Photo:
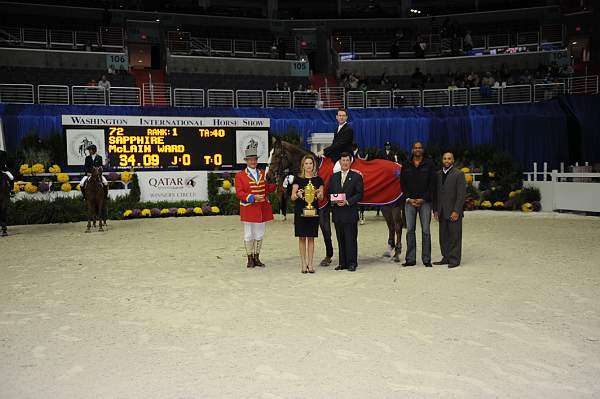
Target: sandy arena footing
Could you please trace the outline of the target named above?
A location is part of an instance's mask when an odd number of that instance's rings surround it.
[[[246,270],[239,217],[206,217],[109,222],[108,232],[84,234],[85,224],[17,226],[10,228],[10,236],[0,239],[0,399],[53,398],[495,398],[600,398],[600,218],[558,214],[527,214],[512,212],[468,212],[464,224],[463,263],[458,269],[414,267],[404,268],[381,257],[388,236],[384,220],[368,212],[366,225],[359,226],[359,270],[355,273],[333,270],[337,257],[330,268],[316,267],[316,274],[301,274],[291,217],[285,224],[280,218],[269,224],[261,258],[268,268]],[[432,222],[433,260],[439,260],[437,223]],[[315,263],[325,254],[321,237],[317,242]]]

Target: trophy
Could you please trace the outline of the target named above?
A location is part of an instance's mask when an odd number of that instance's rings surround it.
[[[312,204],[315,200],[316,196],[316,189],[309,178],[309,183],[305,187],[303,191],[304,199],[308,205],[303,208],[303,212],[302,216],[307,217],[318,217],[317,210]]]

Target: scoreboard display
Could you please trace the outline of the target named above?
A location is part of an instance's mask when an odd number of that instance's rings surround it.
[[[115,116],[63,115],[63,127],[66,139],[69,165],[83,164],[85,157],[85,148],[91,144],[96,144],[99,154],[105,156],[105,162],[110,169],[165,170],[198,170],[237,169],[245,148],[252,139],[259,145],[259,162],[267,162],[269,118],[216,118]]]

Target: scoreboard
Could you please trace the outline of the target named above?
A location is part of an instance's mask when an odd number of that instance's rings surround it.
[[[85,149],[89,144],[96,144],[99,154],[105,156],[105,162],[110,169],[165,170],[198,170],[237,169],[245,148],[252,139],[259,145],[259,162],[267,162],[269,118],[217,118],[120,116],[84,115],[62,115],[62,122],[66,140],[69,165],[83,164]]]

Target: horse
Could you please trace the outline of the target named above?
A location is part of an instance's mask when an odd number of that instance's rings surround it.
[[[99,167],[93,167],[92,170],[91,175],[86,181],[84,190],[87,208],[88,218],[87,228],[85,232],[89,233],[93,221],[93,227],[96,228],[96,221],[99,221],[98,231],[104,231],[103,226],[106,226],[105,197],[105,192],[101,177],[101,171]]]
[[[1,231],[0,236],[4,237],[8,235],[7,230],[7,212],[10,199],[10,192],[12,188],[9,177],[0,171],[0,223]]]
[[[311,154],[317,159],[315,154],[305,149],[280,139],[277,137],[273,137],[271,150],[268,163],[267,180],[271,182],[276,182],[280,187],[281,183],[280,176],[284,170],[288,169],[292,175],[298,175],[300,171],[300,163],[303,156],[307,154]],[[382,213],[385,219],[388,229],[388,235],[387,248],[383,256],[390,257],[396,262],[400,262],[400,255],[402,248],[401,239],[402,233],[402,229],[404,225],[403,208],[398,200],[391,203],[382,205]],[[326,248],[326,256],[321,263],[321,266],[327,266],[331,262],[331,258],[333,254],[333,249],[331,237],[331,212],[330,207],[320,204],[320,226],[323,236]],[[319,173],[323,178],[327,187],[328,185],[329,176],[323,176],[321,169]],[[390,161],[380,160],[376,162],[387,162],[394,164]],[[400,198],[401,192],[399,192],[396,199]],[[360,161],[367,163],[376,161]],[[321,162],[321,166],[325,162]]]

